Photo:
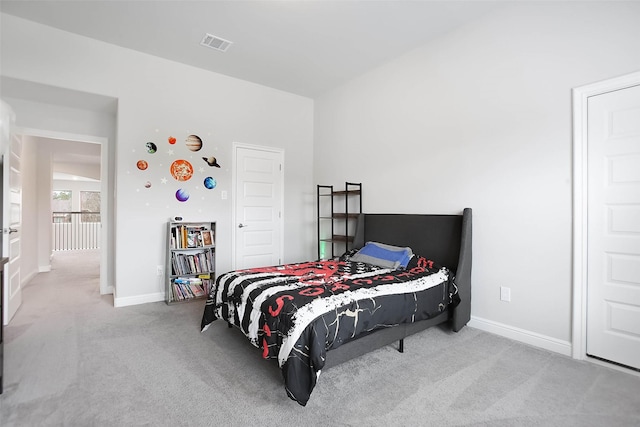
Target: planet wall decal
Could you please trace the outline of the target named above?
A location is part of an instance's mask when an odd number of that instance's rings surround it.
[[[215,188],[217,184],[216,180],[212,177],[206,177],[204,180],[204,186],[208,189],[213,189]]]
[[[155,143],[151,142],[147,142],[145,145],[148,152],[149,153],[153,154],[154,153],[157,151],[157,147]]]
[[[171,136],[169,136],[168,139],[169,144],[173,144],[172,145],[176,143],[176,141],[177,141],[175,137]]]
[[[144,160],[138,160],[136,165],[139,170],[146,170],[148,167],[148,163]]]
[[[186,181],[190,179],[193,175],[194,170],[192,164],[186,160],[180,159],[173,162],[170,167],[170,172],[173,177],[178,181]]]
[[[186,202],[189,198],[190,196],[188,192],[184,189],[178,189],[175,194],[177,200],[181,202]]]
[[[210,157],[202,157],[202,158],[208,165],[212,167],[216,167],[220,168],[220,166],[217,162],[217,161],[216,157],[212,156],[208,156]]]
[[[202,147],[202,142],[201,138],[196,135],[189,135],[186,140],[185,143],[188,149],[194,152],[199,151]]]
[[[146,187],[144,188],[150,188],[152,184],[151,183],[150,181],[147,181],[144,186]]]

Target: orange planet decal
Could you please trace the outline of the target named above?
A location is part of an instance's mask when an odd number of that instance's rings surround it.
[[[148,167],[148,163],[144,160],[139,160],[137,163],[137,168],[140,170],[146,170]]]
[[[172,136],[171,135],[168,139],[168,142],[173,145],[174,144],[177,142],[176,138]]]
[[[193,175],[194,170],[190,162],[186,160],[180,159],[173,162],[170,167],[170,172],[173,177],[178,181],[186,181],[190,179]]]

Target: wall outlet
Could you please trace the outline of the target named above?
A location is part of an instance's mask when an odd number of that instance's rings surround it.
[[[164,266],[162,265],[158,265],[157,268],[157,276],[162,276],[164,273]]]
[[[500,287],[500,299],[501,301],[510,302],[511,300],[511,291],[509,287]]]

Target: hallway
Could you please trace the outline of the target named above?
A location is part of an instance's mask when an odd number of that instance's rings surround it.
[[[4,395],[14,394],[33,397],[42,394],[46,394],[49,387],[61,387],[56,377],[65,375],[69,365],[59,363],[67,359],[75,340],[72,333],[78,322],[84,322],[85,316],[113,311],[113,295],[100,296],[99,292],[100,270],[100,250],[87,250],[85,251],[62,251],[54,253],[51,272],[37,274],[22,290],[22,304],[9,324],[4,329]],[[29,373],[21,379],[18,372]],[[43,351],[49,357],[43,358]]]

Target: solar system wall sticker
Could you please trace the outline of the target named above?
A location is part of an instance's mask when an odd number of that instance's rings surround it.
[[[182,202],[187,202],[191,196],[190,191],[199,189],[199,184],[195,182],[194,175],[196,171],[205,175],[202,181],[204,188],[208,190],[212,190],[216,188],[217,182],[215,178],[208,174],[211,172],[209,168],[220,168],[216,157],[211,155],[203,156],[199,153],[196,159],[193,155],[185,156],[171,160],[168,169],[169,174],[176,182],[177,188],[174,194],[177,201]],[[154,155],[147,160],[143,159],[137,160],[136,165],[139,173],[146,174],[151,170],[162,170],[163,166],[162,157],[155,157],[161,150],[156,142],[149,141],[144,143],[146,154]],[[190,152],[195,153],[201,151],[205,145],[202,140],[198,135],[190,134],[184,140],[184,145]],[[174,156],[174,148],[179,151],[178,140],[175,136],[170,136],[165,140],[169,147],[166,153],[170,156]],[[149,180],[144,183],[144,187],[148,189],[152,187],[152,181]],[[163,184],[167,184],[170,181],[164,177],[159,181]],[[158,158],[157,169],[154,165],[153,159]],[[198,165],[194,167],[196,161]]]

